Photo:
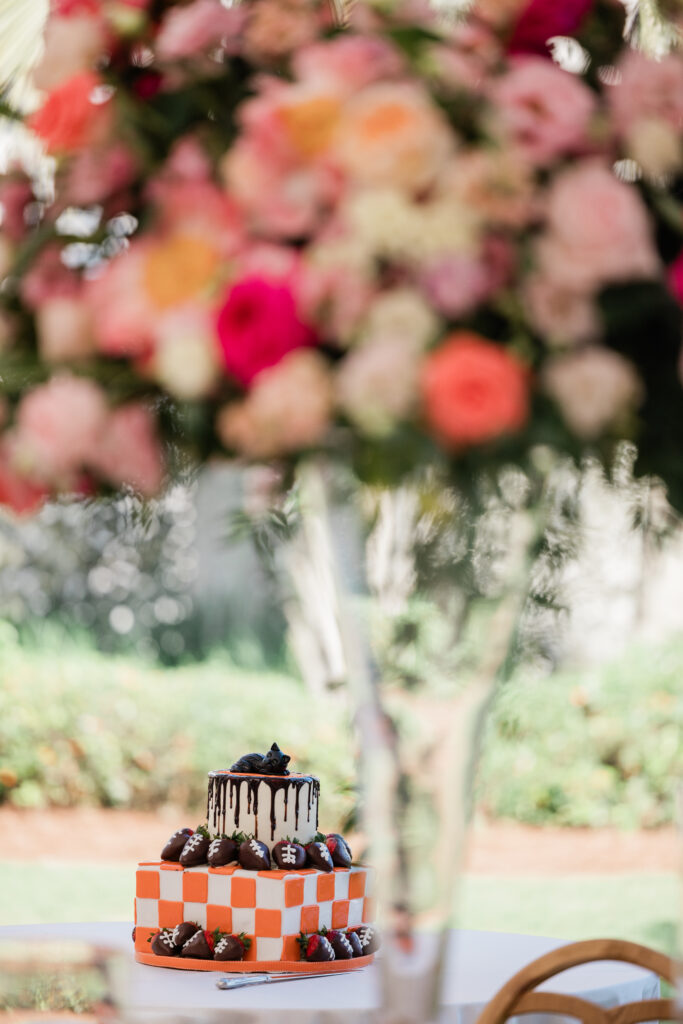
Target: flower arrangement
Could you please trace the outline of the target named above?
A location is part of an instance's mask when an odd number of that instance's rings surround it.
[[[319,0],[256,0],[231,8],[216,0],[56,0],[35,82],[41,96],[26,121],[52,160],[52,185],[12,166],[0,181],[0,362],[0,501],[23,513],[57,492],[92,493],[125,485],[151,496],[164,484],[170,440],[200,462],[216,455],[294,462],[314,451],[340,451],[362,477],[395,480],[428,460],[446,462],[456,477],[510,461],[526,467],[542,444],[577,457],[590,450],[604,457],[619,437],[639,443],[639,470],[663,476],[675,504],[683,505],[683,395],[679,374],[683,289],[683,61],[676,51],[652,60],[623,41],[624,10],[618,0],[480,2],[465,18],[442,23],[416,0],[358,2],[342,28]],[[568,35],[581,68],[555,63],[548,39]]]

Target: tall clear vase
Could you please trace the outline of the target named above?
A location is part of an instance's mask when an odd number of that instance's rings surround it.
[[[376,870],[378,921],[383,935],[381,1024],[429,1024],[441,1020],[455,899],[472,790],[472,775],[486,714],[498,681],[505,676],[528,592],[531,562],[537,549],[539,518],[528,511],[529,485],[519,472],[484,486],[480,512],[474,516],[472,504],[432,476],[396,490],[354,489],[345,478],[343,500],[339,500],[333,466],[309,465],[301,472],[302,527],[316,553],[329,558],[358,750],[362,830],[367,843],[366,857]]]

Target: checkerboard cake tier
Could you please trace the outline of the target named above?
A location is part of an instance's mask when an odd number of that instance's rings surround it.
[[[245,959],[256,961],[298,961],[301,953],[296,939],[301,932],[311,933],[323,928],[350,928],[374,922],[373,869],[363,866],[343,867],[327,873],[313,869],[253,872],[234,866],[213,868],[203,865],[187,869],[170,862],[151,862],[139,864],[136,879],[135,919],[135,947],[138,952],[150,953],[149,938],[161,928],[171,928],[184,921],[191,921],[210,931],[216,929],[235,934],[243,932],[253,940]]]
[[[298,774],[283,776],[247,774],[218,770],[209,772],[207,807],[207,827],[211,834],[222,833],[230,835],[235,831],[253,836],[271,849],[278,842],[288,838],[297,839],[303,846],[313,840],[318,828],[319,780],[314,776]]]

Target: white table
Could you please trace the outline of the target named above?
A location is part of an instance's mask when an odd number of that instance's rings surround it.
[[[223,1021],[240,1024],[371,1024],[379,1001],[378,972],[374,965],[349,975],[288,982],[226,992],[214,987],[219,974],[147,967],[134,962],[130,923],[115,923],[12,926],[0,928],[0,939],[77,939],[122,949],[130,956],[130,1024],[215,1024]],[[558,939],[495,932],[461,931],[452,934],[443,1020],[444,1024],[474,1024],[481,1009],[509,977],[531,961],[566,942]],[[606,1007],[659,995],[659,980],[649,972],[626,964],[607,961],[575,968],[545,986],[552,989],[584,997]],[[520,1018],[528,1024],[543,1024],[541,1017]]]

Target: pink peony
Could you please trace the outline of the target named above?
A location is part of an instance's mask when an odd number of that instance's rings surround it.
[[[594,4],[593,0],[531,0],[523,9],[513,29],[508,45],[508,52],[514,54],[537,54],[545,56],[549,55],[547,43],[549,39],[558,36],[573,36],[579,28]]]
[[[224,37],[232,37],[240,30],[243,20],[242,12],[236,9],[229,9],[217,0],[195,0],[191,4],[181,7],[173,7],[165,14],[156,38],[155,46],[157,54],[162,61],[170,61],[195,56],[219,44]]]
[[[332,387],[325,360],[315,351],[305,350],[288,353],[275,367],[262,371],[244,402],[226,406],[219,414],[216,428],[225,447],[253,458],[268,458],[312,447],[320,442],[328,428],[332,409]]]
[[[350,95],[376,81],[397,78],[404,72],[405,62],[402,56],[387,39],[371,36],[341,35],[327,41],[314,43],[299,50],[293,55],[293,67],[296,78],[312,84]]]
[[[559,175],[551,188],[548,200],[547,221],[548,231],[537,247],[538,262],[546,275],[570,291],[592,291],[608,283],[657,276],[660,272],[660,263],[652,238],[650,221],[637,189],[618,180],[609,168],[596,161],[586,161],[572,166]]]
[[[557,403],[570,429],[581,438],[590,439],[597,437],[610,428],[619,426],[619,422],[641,402],[643,395],[642,383],[633,364],[615,351],[597,346],[590,346],[552,360],[545,368],[542,381],[546,391]]]
[[[100,441],[107,417],[107,409],[104,395],[98,386],[89,380],[60,373],[27,393],[18,406],[13,437],[15,459],[19,467],[32,477],[42,482],[62,487],[71,486],[78,472],[89,463]]]
[[[484,261],[464,255],[452,255],[434,260],[427,265],[421,275],[421,285],[426,295],[438,311],[453,319],[460,317],[476,308],[490,293],[490,276]]]
[[[56,298],[77,298],[81,284],[76,274],[65,266],[61,259],[61,248],[57,244],[45,246],[19,284],[22,301],[32,309],[36,309],[47,301]]]
[[[8,178],[0,182],[0,222],[4,234],[13,241],[19,241],[25,236],[27,229],[24,213],[26,207],[34,198],[30,183],[24,179]]]
[[[116,487],[129,486],[147,498],[158,494],[163,484],[165,472],[162,449],[158,436],[155,417],[148,407],[138,402],[132,402],[115,409],[108,418],[96,452],[90,461],[91,467]]]
[[[59,362],[82,359],[92,354],[94,350],[94,341],[90,310],[81,296],[57,296],[42,303],[36,311],[36,328],[40,357],[47,362]]]
[[[254,276],[242,280],[228,290],[217,317],[216,327],[225,370],[243,384],[248,386],[260,372],[275,365],[292,350],[313,344],[315,340],[314,332],[299,317],[291,290],[285,285]]]
[[[648,120],[665,121],[679,133],[683,130],[683,63],[676,52],[657,60],[649,58],[641,52],[627,47],[618,65],[619,81],[609,89],[609,99],[615,126],[621,135],[627,136],[635,122]]]
[[[550,62],[538,57],[525,57],[516,61],[509,70],[496,80],[491,91],[491,98],[496,106],[504,134],[520,153],[534,164],[547,165],[561,155],[579,152],[587,148],[590,122],[595,109],[595,101],[591,90],[579,79]]]
[[[260,0],[249,5],[249,16],[244,27],[244,47],[246,55],[251,59],[257,61],[270,61],[294,52],[312,41],[317,36],[318,28],[314,10],[305,4],[278,0]]]
[[[79,151],[67,171],[65,186],[65,193],[70,203],[84,206],[101,203],[114,194],[128,187],[135,179],[138,169],[137,160],[129,148],[122,143],[117,142],[105,148],[85,148]]]
[[[225,259],[231,259],[243,246],[243,226],[242,217],[236,203],[210,180],[194,179],[180,179],[169,177],[153,181],[147,193],[157,208],[160,230],[184,237],[192,236],[202,241]]]
[[[541,272],[530,276],[526,283],[524,294],[526,310],[530,323],[549,345],[565,345],[597,340],[601,332],[601,326],[596,307],[592,297],[583,292],[575,292],[563,286],[561,281],[546,277]]]
[[[210,180],[212,172],[211,162],[207,153],[198,138],[188,135],[179,139],[172,148],[164,168],[164,173],[168,178],[184,181],[205,182]]]
[[[77,73],[92,71],[97,59],[106,51],[107,40],[105,23],[99,5],[94,9],[83,8],[64,15],[53,14],[47,21],[44,38],[44,53],[33,74],[33,82],[38,89],[48,91],[61,84]]]
[[[143,288],[144,261],[147,254],[147,246],[141,242],[131,245],[129,250],[111,260],[98,275],[87,282],[85,290],[85,298],[92,312],[96,348],[105,355],[136,357],[148,355],[153,347],[154,339],[155,315]]]

